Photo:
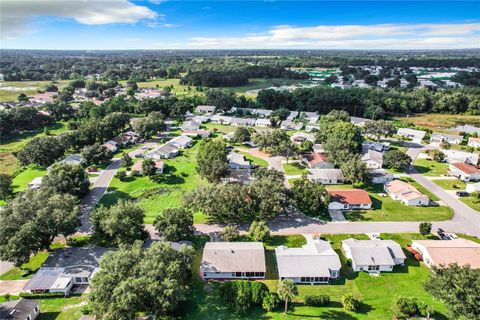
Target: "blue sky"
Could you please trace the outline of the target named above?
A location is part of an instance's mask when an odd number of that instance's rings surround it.
[[[46,49],[217,49],[225,48],[240,49],[270,48],[293,49],[405,49],[480,48],[480,1],[426,1],[422,2],[408,1],[335,1],[215,1],[107,0],[1,0],[0,5],[1,48]]]

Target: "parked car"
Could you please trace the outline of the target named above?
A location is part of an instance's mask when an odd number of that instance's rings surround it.
[[[458,197],[465,197],[469,196],[469,193],[465,191],[457,191],[456,194]]]

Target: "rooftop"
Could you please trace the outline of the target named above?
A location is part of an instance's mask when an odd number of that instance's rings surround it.
[[[38,301],[20,298],[21,299],[8,301],[0,304],[0,319],[5,320],[25,320],[32,311],[39,303]]]
[[[453,163],[452,166],[465,173],[470,174],[480,173],[480,167],[464,163],[459,162],[457,163]]]
[[[480,244],[469,240],[458,238],[460,239],[448,240],[414,240],[413,242],[425,247],[432,260],[435,265],[447,265],[453,263],[463,266],[468,264],[473,268],[480,268]]]
[[[265,259],[265,255],[263,243],[259,242],[207,242],[204,248],[201,266],[202,272],[266,272]]]
[[[331,197],[331,201],[347,204],[353,205],[360,204],[373,204],[367,192],[363,190],[355,189],[340,189],[338,190],[327,190]]]

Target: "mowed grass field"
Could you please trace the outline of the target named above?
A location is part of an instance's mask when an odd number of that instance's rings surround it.
[[[415,124],[413,125],[429,128],[435,131],[439,131],[439,129],[446,129],[458,126],[459,125],[468,124],[476,126],[480,126],[480,117],[477,115],[467,115],[457,114],[453,115],[443,114],[437,114],[432,113],[428,114],[417,114],[412,116],[406,117],[396,117],[393,119],[398,120]]]
[[[124,181],[114,178],[110,184],[107,192],[102,198],[100,202],[101,205],[109,206],[116,203],[121,199],[129,199],[136,200],[145,211],[146,215],[145,223],[153,223],[156,216],[160,215],[163,210],[169,208],[180,207],[183,195],[186,192],[192,190],[198,186],[207,184],[196,171],[196,157],[199,145],[198,140],[192,148],[183,150],[181,155],[174,159],[165,160],[166,166],[165,171],[156,178],[142,177],[143,176],[130,177]],[[204,222],[202,215],[196,215],[196,223]]]
[[[64,87],[68,84],[69,80],[61,80],[57,81],[0,81],[0,102],[8,102],[17,101],[18,95],[24,93],[27,95],[33,95],[39,91],[43,91],[47,85],[51,84],[52,82],[60,89]]]
[[[283,314],[283,304],[277,309],[272,312],[263,312],[260,308],[256,308],[244,315],[237,315],[228,309],[216,289],[219,285],[214,283],[207,286],[198,276],[203,244],[206,240],[197,243],[197,253],[192,272],[195,278],[191,296],[182,308],[184,312],[183,318],[195,320],[200,319],[210,320],[217,319],[308,319],[312,318],[348,320],[361,319],[389,320],[393,318],[393,303],[397,296],[415,297],[420,301],[430,305],[436,310],[435,319],[446,319],[447,307],[424,290],[423,283],[428,279],[430,271],[425,266],[412,258],[409,253],[404,250],[408,258],[404,267],[396,266],[393,273],[383,273],[379,276],[371,276],[366,273],[355,273],[347,265],[346,260],[340,249],[342,240],[352,237],[359,239],[367,239],[366,235],[346,235],[322,235],[322,238],[330,241],[335,251],[339,254],[342,264],[342,278],[329,285],[298,285],[299,294],[295,296],[287,314]],[[275,245],[284,244],[290,247],[299,247],[305,243],[296,236],[275,236],[266,244],[267,264],[267,275],[269,270],[275,269],[275,259],[270,259],[269,252]],[[341,297],[347,293],[352,293],[363,301],[362,307],[358,313],[347,312],[341,307]],[[311,307],[303,304],[303,298],[308,294],[322,294],[328,294],[331,298],[331,304],[326,307]],[[397,241],[403,248],[414,239],[426,239],[419,234],[382,234],[382,238]],[[276,291],[278,280],[270,279],[264,281],[271,291]]]
[[[429,160],[425,159],[417,158],[414,163],[414,166],[417,171],[422,174],[426,176],[439,176],[446,175],[448,172],[449,165],[446,163],[437,162],[433,160]]]

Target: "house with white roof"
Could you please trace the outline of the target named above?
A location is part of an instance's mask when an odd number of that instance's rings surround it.
[[[466,190],[469,193],[476,192],[480,192],[480,182],[476,182],[478,183],[467,184],[466,187],[465,191]]]
[[[190,121],[185,121],[182,125],[181,127],[182,131],[194,131],[200,129],[200,122],[199,122],[192,120]]]
[[[207,280],[211,279],[218,280],[253,279],[264,279],[266,271],[265,254],[264,247],[262,242],[207,242],[204,247],[202,259],[200,267],[200,273],[202,278]]]
[[[373,184],[384,184],[386,183],[394,180],[394,175],[391,173],[383,169],[372,169],[374,170],[369,170],[367,174],[370,180]]]
[[[260,118],[255,121],[255,126],[258,127],[271,127],[271,123],[269,119],[262,119]]]
[[[309,124],[314,124],[319,121],[320,116],[315,112],[301,112],[300,115],[300,117],[304,118],[307,120]]]
[[[305,141],[307,140],[313,142],[311,143],[315,142],[315,136],[312,134],[307,133],[303,132],[295,132],[290,138],[290,139],[293,143],[300,144]]]
[[[412,129],[410,128],[399,128],[397,132],[397,136],[398,135],[405,138],[419,142],[425,137],[426,133],[426,131]]]
[[[170,144],[174,146],[179,149],[183,149],[191,147],[193,144],[193,139],[190,137],[185,135],[181,135],[174,138],[169,141],[168,144]]]
[[[301,122],[296,122],[290,119],[285,119],[287,120],[282,121],[280,128],[283,130],[301,130],[303,127],[303,123]]]
[[[467,145],[471,147],[478,148],[480,148],[480,138],[469,137]]]
[[[451,174],[461,180],[466,182],[473,181],[480,181],[480,167],[460,162],[458,162],[449,165],[449,170]]]
[[[146,153],[145,156],[147,158],[151,158],[156,160],[173,158],[177,156],[179,152],[178,148],[171,144],[167,143],[153,150]]]
[[[307,132],[311,132],[315,130],[319,130],[319,127],[321,126],[314,124],[307,124],[305,127],[305,131]]]
[[[231,151],[227,156],[227,158],[229,165],[230,169],[250,169],[251,167],[250,161],[246,160],[244,156],[244,155]]]
[[[195,108],[195,112],[197,113],[210,114],[214,114],[216,110],[216,107],[214,106],[204,105],[200,105]]]
[[[395,265],[404,265],[406,258],[406,256],[399,244],[391,240],[359,240],[352,238],[350,238],[342,241],[342,249],[345,254],[346,258],[351,260],[352,264],[352,269],[356,272],[365,271],[369,273],[376,273],[392,271]]]
[[[310,169],[307,176],[310,181],[323,184],[340,184],[344,183],[345,179],[341,170],[339,169]]]
[[[433,133],[430,138],[430,142],[436,144],[440,144],[446,142],[453,145],[457,145],[461,143],[462,142],[464,137],[461,135],[450,134],[438,133]]]
[[[355,125],[358,126],[362,127],[363,126],[369,121],[373,121],[370,119],[358,117],[355,117],[351,116],[350,118],[350,122]]]
[[[216,114],[212,116],[211,121],[211,122],[216,123],[227,125],[231,124],[232,118],[231,116],[225,116]]]
[[[295,111],[290,111],[290,113],[286,120],[292,120],[296,118],[299,114],[299,112]]]
[[[233,117],[230,122],[230,124],[234,126],[245,127],[250,127],[255,125],[256,123],[256,119],[252,118],[243,118]]]
[[[392,199],[401,201],[403,204],[411,206],[429,206],[429,198],[423,194],[414,187],[406,182],[399,180],[394,180],[389,182],[384,185],[384,189],[388,195],[389,194]]]
[[[278,246],[275,250],[279,280],[290,279],[295,283],[308,284],[327,284],[332,280],[339,279],[341,264],[338,254],[333,250],[329,242],[322,240],[317,239],[306,242],[308,243],[300,248],[289,248],[285,246]]]
[[[32,180],[28,183],[28,188],[33,190],[38,189],[40,188],[42,183],[43,177],[42,175],[41,177],[37,177]]]
[[[366,164],[367,169],[381,169],[383,165],[383,154],[380,152],[372,150],[367,150],[362,153],[361,160],[363,162]]]
[[[477,165],[479,161],[479,154],[477,153],[471,153],[457,150],[447,149],[441,149],[445,156],[445,160],[449,163],[463,162],[468,164]]]

